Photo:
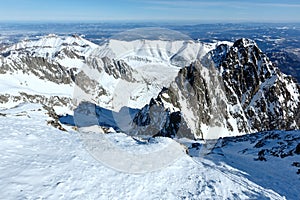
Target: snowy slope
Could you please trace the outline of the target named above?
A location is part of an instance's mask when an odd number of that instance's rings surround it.
[[[220,139],[215,147],[207,158],[208,159],[219,163],[218,167],[220,170],[228,164],[232,167],[244,172],[245,176],[256,183],[262,186],[273,190],[284,196],[288,199],[299,199],[300,195],[298,187],[300,184],[300,131],[272,131],[268,132],[262,132],[243,136]]]
[[[1,73],[0,94],[0,107],[5,108],[11,108],[23,102],[33,102],[42,103],[51,106],[58,106],[60,110],[65,110],[64,112],[70,113],[72,108],[71,100],[73,95],[74,88],[74,84],[71,77],[84,65],[84,56],[89,54],[97,45],[77,36],[62,37],[51,34],[40,38],[36,40],[25,40],[0,50],[0,57]],[[54,100],[55,97],[60,100]]]
[[[180,40],[169,41],[151,40],[140,40],[126,41],[111,39],[106,45],[102,45],[91,54],[102,57],[107,56],[107,57],[125,60],[128,64],[134,67],[138,67],[142,64],[148,63],[159,64],[172,64],[181,68],[182,67],[189,64],[197,59],[201,59],[209,50],[213,49],[216,44],[207,44],[196,41],[190,40],[186,41]]]
[[[78,132],[71,131],[63,132],[46,125],[47,117],[42,107],[36,104],[25,104],[16,108],[8,110],[1,110],[0,130],[0,171],[0,199],[8,199],[114,199],[228,199],[285,199],[285,197],[267,187],[263,187],[250,179],[244,172],[234,168],[224,162],[221,166],[216,160],[202,158],[196,161],[187,155],[184,155],[176,161],[163,169],[153,172],[138,174],[121,173],[105,166],[96,160],[86,151],[85,146],[80,139]],[[137,145],[133,148],[128,147],[127,142],[131,140],[128,136],[117,134],[109,134],[108,137],[114,137],[119,147],[129,151],[135,149],[144,149],[144,145]],[[165,138],[157,138],[156,142],[163,145],[171,139]],[[7,126],[7,124],[14,124],[14,126]],[[269,177],[270,182],[274,177]]]

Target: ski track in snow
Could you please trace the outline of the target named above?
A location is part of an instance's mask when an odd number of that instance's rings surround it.
[[[78,133],[69,128],[69,132],[63,132],[46,125],[47,116],[41,105],[33,104],[24,104],[13,109],[0,111],[4,116],[0,116],[0,186],[0,199],[227,199],[247,199],[286,199],[275,192],[260,186],[246,178],[243,173],[227,165],[220,170],[219,165],[202,157],[197,163],[190,157],[186,155],[162,170],[141,174],[131,174],[118,172],[105,166],[93,158],[84,147]]]

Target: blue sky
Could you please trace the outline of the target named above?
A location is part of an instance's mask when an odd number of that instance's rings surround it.
[[[250,0],[246,1],[236,0],[168,0],[0,0],[0,21],[94,21],[117,20],[136,20],[159,21],[157,20],[167,21],[171,20],[207,22],[241,22],[245,21],[260,22],[300,22],[300,0]]]

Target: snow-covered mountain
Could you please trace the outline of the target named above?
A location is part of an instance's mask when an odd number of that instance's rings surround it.
[[[0,101],[2,107],[11,107],[23,102],[41,103],[53,108],[59,114],[72,114],[72,110],[83,101],[91,102],[104,108],[118,111],[124,106],[143,109],[133,118],[131,131],[135,134],[142,134],[146,131],[150,135],[159,135],[195,138],[217,138],[222,136],[239,135],[253,132],[278,129],[283,130],[290,130],[299,128],[299,86],[292,77],[284,75],[270,62],[268,58],[259,48],[253,40],[241,39],[234,43],[224,42],[208,44],[190,40],[186,41],[169,41],[145,40],[123,41],[112,39],[100,46],[92,43],[78,36],[61,37],[56,35],[49,35],[33,41],[23,41],[0,50],[0,54],[2,91]],[[147,131],[151,123],[158,125],[157,130]],[[154,112],[152,106],[162,107]],[[150,109],[152,114],[157,117],[149,116]],[[150,100],[150,104],[144,107]]]
[[[63,104],[70,104],[71,100],[85,100],[93,102],[103,107],[118,110],[124,105],[139,108],[143,107],[152,97],[157,95],[163,86],[167,86],[174,78],[178,72],[180,63],[187,63],[205,55],[213,46],[193,41],[159,41],[141,40],[128,42],[116,40],[111,40],[100,46],[92,43],[78,36],[62,37],[55,35],[49,35],[33,41],[23,41],[0,50],[1,75],[6,85],[12,85],[15,87],[6,87],[2,93],[1,104],[4,107],[10,106],[11,107],[23,101],[32,101],[27,95],[32,95],[36,96],[41,95],[46,97],[43,102],[49,102],[52,94],[53,96],[66,97]],[[116,98],[119,89],[124,93],[124,84],[128,90],[128,97],[124,99]],[[26,93],[24,96],[20,92]]]
[[[1,50],[0,58],[1,68],[1,85],[2,89],[1,94],[1,101],[2,107],[12,107],[22,102],[37,102],[46,104],[50,106],[62,105],[67,106],[71,100],[74,86],[72,78],[76,72],[81,68],[84,62],[84,55],[98,46],[77,36],[62,38],[55,35],[49,35],[35,41],[22,41],[16,44]]]
[[[241,39],[234,42],[221,42],[209,44],[190,40],[142,40],[124,41],[112,39],[101,45],[96,45],[76,35],[67,37],[49,35],[32,41],[21,41],[11,46],[0,49],[0,139],[2,143],[0,151],[0,169],[6,173],[1,173],[0,178],[5,183],[0,183],[0,197],[25,198],[78,198],[143,199],[148,198],[179,199],[248,199],[298,199],[299,171],[299,131],[275,131],[299,129],[299,86],[295,80],[279,71],[253,41],[246,39]],[[142,168],[132,165],[126,173],[116,172],[114,166],[96,161],[99,148],[104,148],[105,159],[119,165],[131,163],[122,157],[126,152],[133,155],[140,154],[147,165]],[[180,152],[179,157],[158,170],[151,168],[156,166],[149,159],[154,151],[158,162],[168,161],[169,155]],[[67,114],[64,122],[74,125],[70,126],[62,125],[58,118]],[[172,149],[164,154],[159,151],[172,143]],[[150,172],[143,174],[130,174],[136,169]],[[124,150],[120,155],[113,147]],[[99,146],[99,142],[108,141],[106,145]],[[132,136],[145,136],[147,140]],[[259,131],[269,131],[253,134],[247,134]],[[112,149],[115,154],[108,154]]]
[[[258,47],[254,41],[243,39],[239,39],[232,46],[225,44],[221,44],[211,51],[200,61],[193,62],[188,66],[180,70],[174,82],[167,89],[163,89],[157,98],[144,107],[134,120],[134,129],[139,130],[135,127],[150,127],[151,122],[151,118],[157,119],[158,113],[165,113],[165,118],[161,119],[160,132],[154,132],[153,134],[173,136],[177,135],[192,138],[200,138],[204,139],[230,136],[269,130],[293,130],[299,128],[299,116],[298,112],[299,108],[300,92],[298,83],[290,76],[284,74],[270,62],[268,58]],[[159,124],[154,119],[152,124]],[[154,107],[161,107],[158,110]]]

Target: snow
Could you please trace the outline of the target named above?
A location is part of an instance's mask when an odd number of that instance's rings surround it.
[[[83,50],[84,53],[86,53],[99,46],[89,41],[77,36],[73,36],[63,37],[52,34],[49,35],[44,37],[40,39],[35,41],[29,40],[24,40],[16,44],[11,46],[6,49],[7,51],[12,50],[32,49],[36,49],[39,54],[41,55],[45,54],[50,51],[57,51],[62,48],[63,48],[68,45],[69,45],[78,50]],[[89,48],[86,47],[89,46]]]
[[[70,97],[73,92],[73,85],[61,84],[58,86],[57,84],[53,82],[40,79],[32,74],[31,75],[25,74],[21,72],[17,72],[12,75],[8,74],[0,74],[0,79],[1,93],[9,94],[14,95],[19,95],[19,92],[24,92],[30,94],[36,94],[48,96],[61,96]]]
[[[82,60],[73,58],[69,58],[65,57],[67,58],[57,59],[57,61],[58,63],[63,66],[67,68],[68,69],[74,68],[81,69],[83,65],[84,65]]]
[[[243,134],[242,133],[231,131],[229,131],[226,127],[208,126],[203,124],[202,126],[201,124],[201,130],[203,134],[203,138],[208,139],[217,139],[221,137],[228,136],[235,136],[241,134]]]
[[[150,62],[159,63],[165,63],[169,62],[172,57],[180,57],[185,59],[189,62],[185,64],[188,64],[193,61],[202,57],[210,50],[209,46],[199,42],[190,40],[186,41],[180,40],[170,41],[148,40],[143,40],[123,41],[114,39],[110,39],[106,44],[101,46],[93,51],[92,56],[98,56],[102,57],[107,56],[113,58],[124,60],[131,66],[138,66],[141,64],[138,60],[142,60]]]
[[[33,104],[24,104],[13,109],[0,111],[7,116],[1,116],[0,125],[0,171],[0,199],[7,199],[228,199],[286,199],[268,187],[265,188],[259,185],[244,173],[228,164],[205,158],[194,159],[183,153],[176,161],[162,168],[151,172],[136,174],[120,172],[104,165],[86,151],[86,145],[80,136],[84,132],[78,133],[67,127],[68,132],[63,132],[45,124],[47,117],[41,105]],[[118,147],[129,152],[139,150],[143,151],[160,149],[172,140],[165,138],[158,138],[149,146],[135,143],[130,137],[123,134],[113,134],[104,135],[97,133],[106,138],[112,143],[120,142]],[[235,163],[243,164],[243,161],[235,160]],[[269,176],[267,182],[274,178]],[[126,145],[128,142],[134,146]]]
[[[176,142],[171,139],[167,138],[156,138],[149,141],[138,141],[134,140],[130,137],[123,133],[117,133],[105,135],[97,132],[90,132],[88,133],[81,134],[82,141],[84,142],[86,148],[93,157],[98,160],[104,165],[121,172],[136,174],[145,173],[159,170],[172,164],[177,160],[181,158],[184,154],[184,149]]]
[[[295,154],[284,158],[272,156],[266,156],[266,161],[256,161],[259,151],[263,149],[271,149],[274,147],[279,146],[278,152],[286,146],[283,144],[291,144],[294,138],[295,144],[299,143],[299,131],[275,131],[274,135],[278,134],[280,138],[286,138],[284,139],[266,139],[269,133],[256,133],[261,135],[257,141],[264,141],[264,146],[260,148],[255,148],[255,142],[251,139],[252,135],[243,136],[245,140],[237,141],[233,138],[229,139],[232,140],[224,146],[218,151],[209,155],[206,158],[212,161],[219,163],[218,167],[222,172],[225,166],[229,164],[234,169],[244,174],[236,173],[236,175],[243,176],[265,188],[275,191],[289,199],[299,199],[300,196],[298,187],[300,183],[299,174],[296,174],[297,168],[291,165],[294,162],[299,162],[300,156]]]

